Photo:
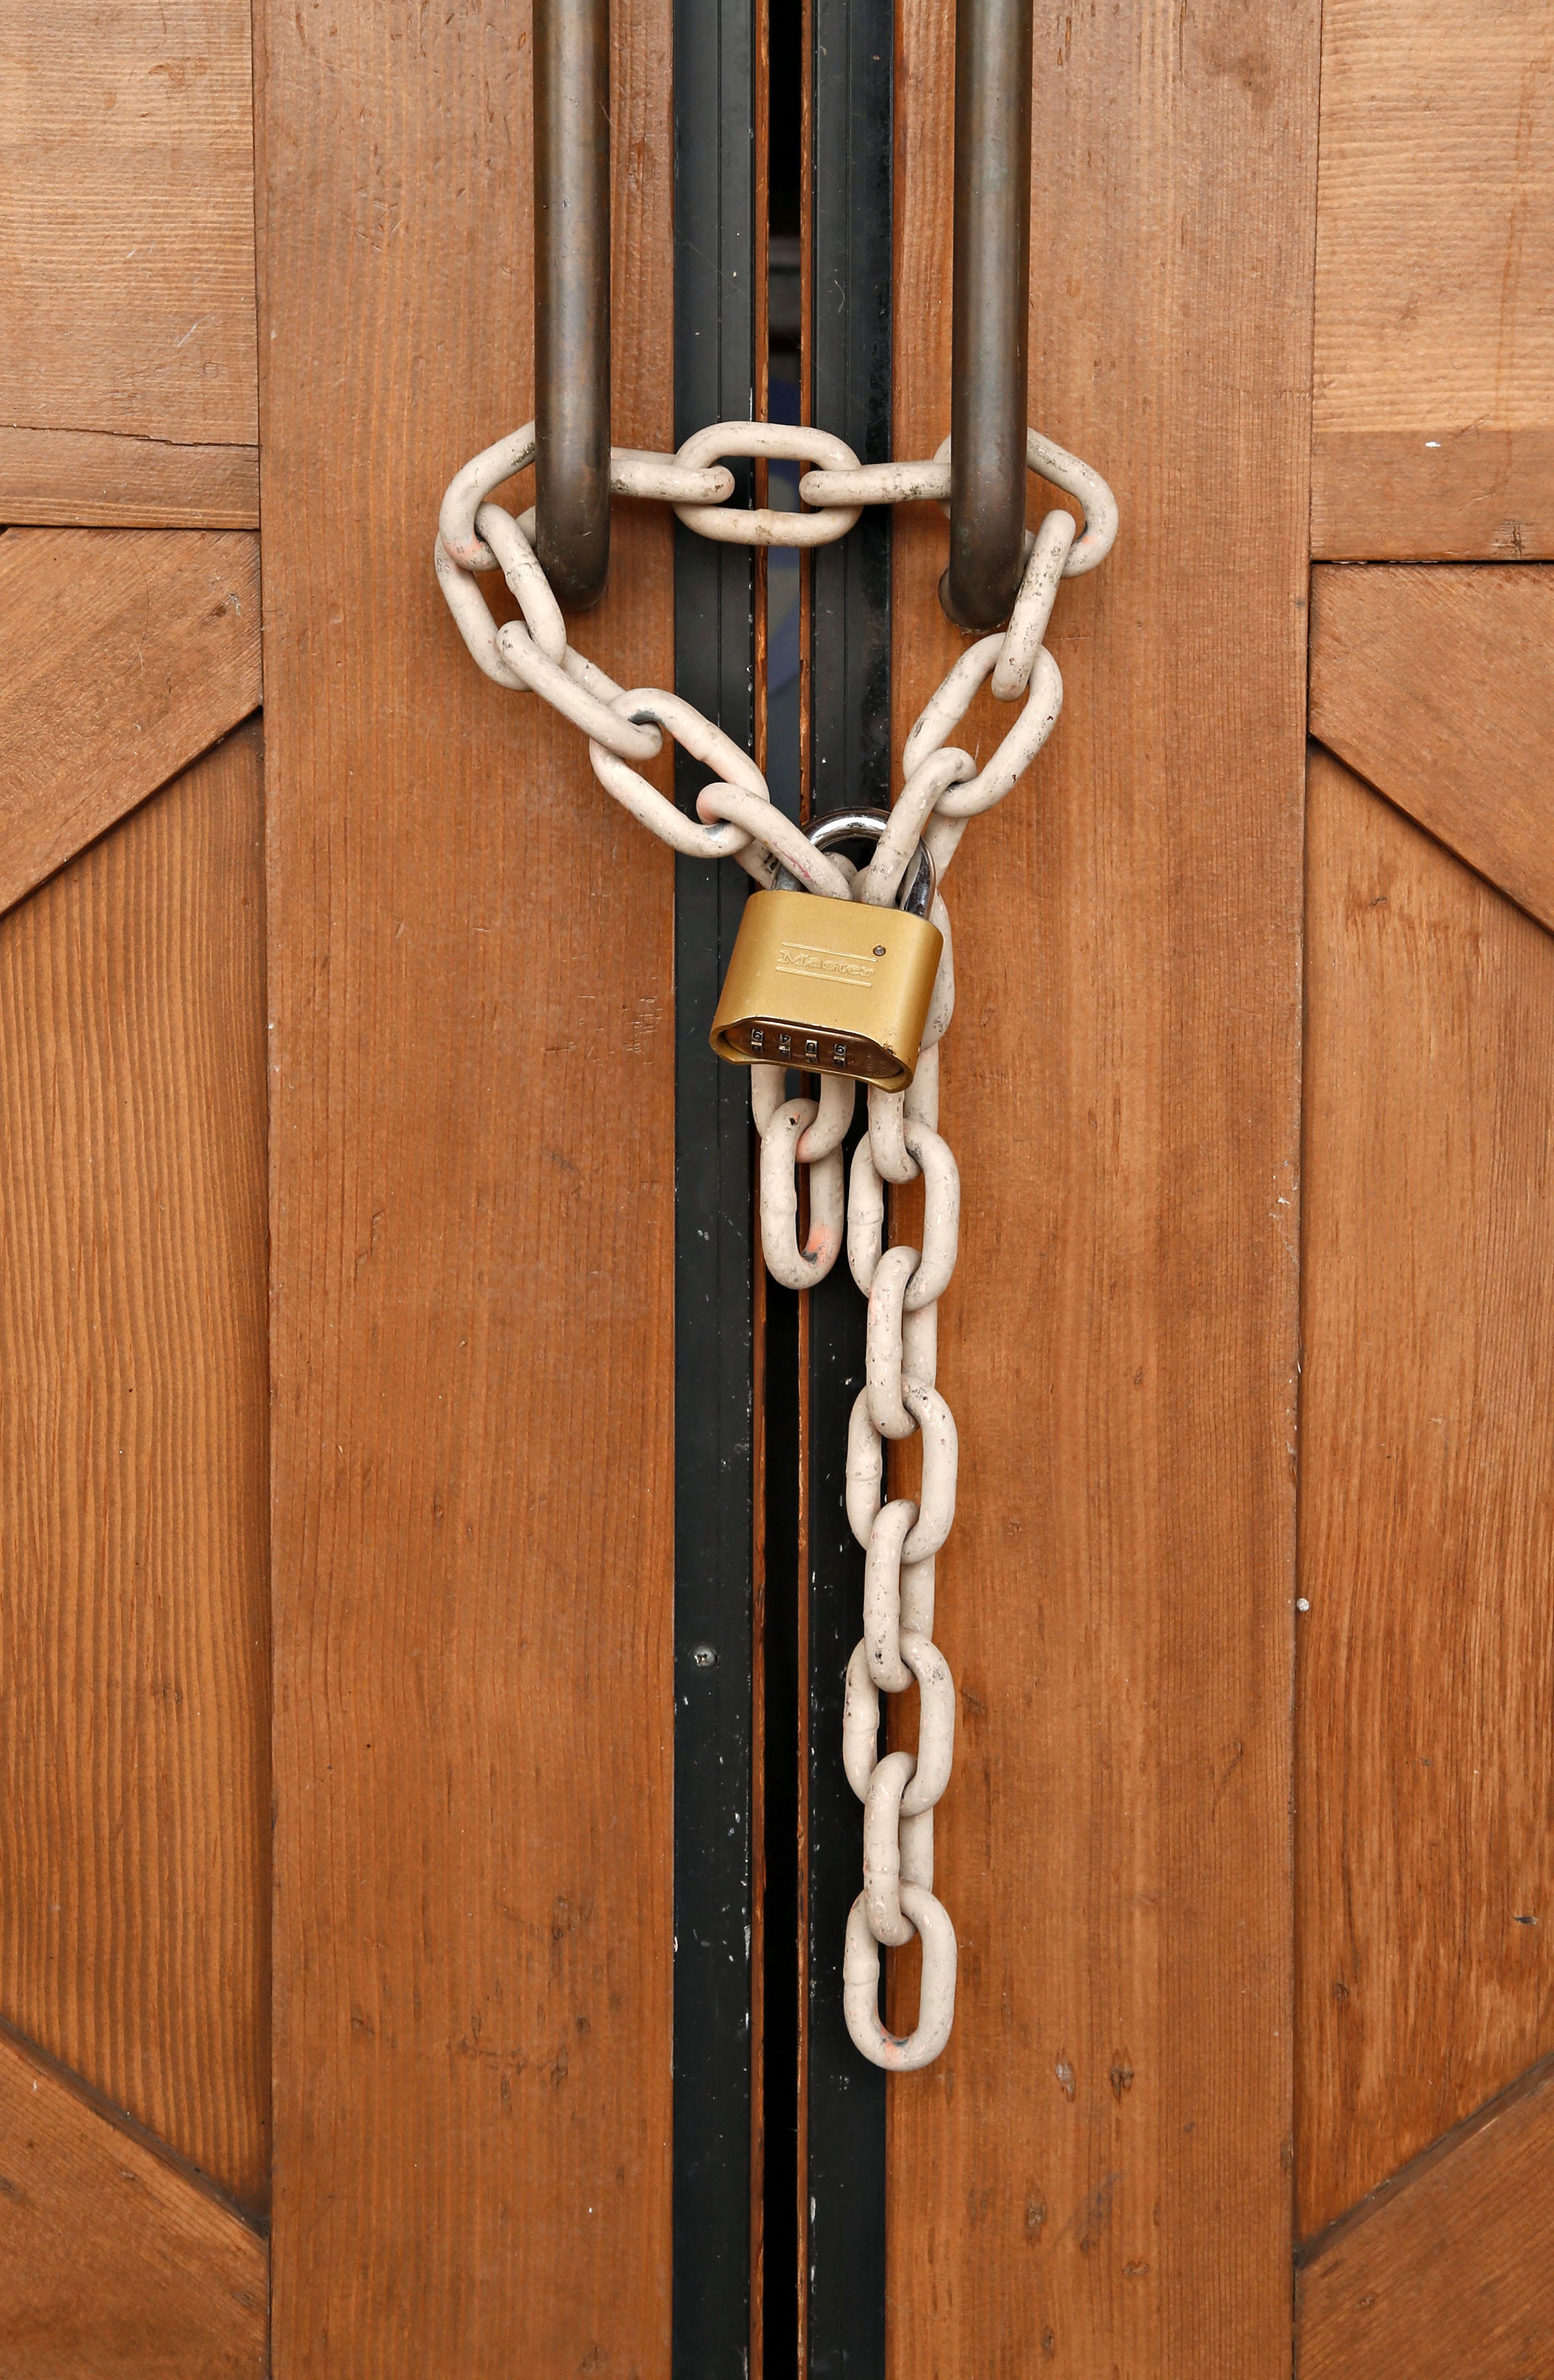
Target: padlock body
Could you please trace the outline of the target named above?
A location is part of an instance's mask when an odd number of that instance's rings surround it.
[[[762,891],[747,898],[710,1034],[717,1054],[741,1063],[772,1062],[809,1072],[847,1075],[892,1090],[904,1089],[913,1077],[942,948],[942,935],[931,922],[897,909],[788,891]]]

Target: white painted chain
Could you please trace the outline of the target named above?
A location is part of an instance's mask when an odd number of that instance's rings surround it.
[[[868,1303],[864,1387],[852,1408],[846,1463],[846,1511],[865,1555],[864,1632],[848,1665],[844,1723],[844,1771],[864,1806],[864,1886],[847,1919],[843,2000],[850,2036],[867,2059],[897,2072],[927,2067],[945,2046],[953,2025],[958,1952],[953,1922],[933,1891],[933,1811],[949,1783],[956,1689],[934,1638],[934,1562],[954,1519],[958,1447],[954,1418],[936,1385],[938,1304],[957,1261],[960,1208],[959,1169],[938,1128],[940,1045],[954,1006],[950,916],[938,894],[931,914],[945,941],[915,1077],[901,1094],[873,1088],[844,1196],[843,1150],[856,1105],[853,1080],[822,1075],[819,1099],[788,1098],[783,1067],[751,1068],[751,1105],[759,1143],[759,1202],[764,1261],[780,1283],[804,1291],[827,1276],[845,1243],[851,1273]],[[565,624],[533,548],[533,511],[516,518],[492,501],[492,491],[534,460],[533,423],[474,457],[451,481],[440,511],[435,572],[461,636],[480,667],[502,686],[535,692],[584,732],[599,783],[650,831],[685,855],[735,858],[764,887],[783,868],[812,893],[889,905],[919,841],[927,843],[941,881],[969,821],[1008,795],[1052,733],[1063,700],[1061,675],[1043,640],[1061,581],[1094,569],[1114,543],[1119,517],[1110,488],[1090,468],[1033,430],[1027,433],[1027,468],[1080,502],[1084,529],[1059,507],[1036,530],[1009,625],[964,651],[919,716],[904,747],[904,785],[867,868],[820,852],[774,804],[754,760],[691,704],[660,687],[623,688],[568,643]],[[711,540],[759,546],[817,546],[846,534],[865,504],[949,500],[950,441],[929,461],[863,466],[844,441],[813,428],[748,421],[710,425],[671,455],[613,448],[612,492],[671,503],[681,521]],[[917,2023],[907,2036],[888,2033],[879,2012],[880,1951],[918,1935],[923,1949]],[[800,460],[800,512],[726,508],[735,483],[727,457]],[[718,774],[698,795],[694,820],[639,773],[668,735]],[[949,740],[983,686],[1022,712],[984,765]],[[886,1189],[924,1178],[923,1246],[885,1245]],[[879,1753],[880,1695],[919,1692],[917,1750]],[[917,1500],[885,1497],[885,1445],[917,1433],[923,1469]],[[523,616],[498,628],[476,577],[499,568]],[[801,1245],[798,1167],[807,1173],[807,1216]]]

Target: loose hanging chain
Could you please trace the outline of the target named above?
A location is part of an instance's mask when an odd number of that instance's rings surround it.
[[[953,2018],[957,1947],[952,1920],[933,1891],[933,1813],[952,1773],[955,1704],[954,1680],[933,1640],[934,1562],[954,1519],[958,1439],[953,1414],[936,1387],[938,1302],[953,1274],[958,1248],[960,1183],[954,1156],[937,1130],[941,1041],[954,1007],[950,915],[938,894],[931,914],[945,941],[915,1077],[904,1093],[868,1088],[868,1119],[844,1197],[842,1151],[856,1101],[852,1079],[822,1076],[819,1099],[786,1099],[784,1069],[761,1063],[751,1068],[751,1103],[759,1143],[759,1213],[764,1261],[779,1282],[804,1291],[828,1275],[846,1241],[849,1268],[868,1305],[864,1386],[850,1415],[845,1510],[865,1555],[864,1632],[847,1667],[843,1751],[844,1772],[864,1806],[864,1888],[848,1915],[844,1962],[844,2010],[854,2045],[876,2065],[901,2071],[928,2066],[947,2043]],[[443,498],[434,558],[438,579],[466,645],[483,672],[504,687],[536,692],[585,734],[594,771],[606,791],[659,838],[686,856],[735,859],[766,889],[784,870],[813,894],[890,905],[920,839],[930,850],[941,885],[967,823],[1010,793],[1053,731],[1063,698],[1060,672],[1042,641],[1061,582],[1101,563],[1117,533],[1116,502],[1097,472],[1034,431],[1027,431],[1027,468],[1080,502],[1083,530],[1064,508],[1049,511],[1033,537],[1009,625],[966,648],[920,714],[904,745],[903,787],[867,868],[821,852],[774,804],[754,760],[691,704],[661,687],[623,688],[568,643],[564,618],[534,551],[534,511],[516,518],[491,500],[492,491],[534,460],[532,422],[466,464]],[[811,427],[728,421],[699,431],[673,455],[613,448],[612,493],[668,502],[686,525],[714,540],[759,546],[819,546],[846,534],[866,504],[949,500],[950,441],[929,461],[863,466],[843,440]],[[880,1950],[918,1934],[924,1946],[917,2024],[904,2038],[888,2033],[879,2014]],[[801,512],[726,508],[735,486],[728,457],[801,460]],[[662,731],[718,774],[698,795],[694,821],[650,784],[636,766],[662,750]],[[1025,707],[984,767],[949,739],[985,683],[998,699]],[[917,1683],[920,1699],[917,1751],[879,1754],[880,1697]],[[925,1182],[923,1248],[884,1245],[885,1186]],[[885,1442],[919,1433],[923,1443],[920,1496],[883,1500]],[[499,568],[523,616],[498,628],[476,577]],[[808,1228],[799,1245],[797,1166],[808,1169]]]

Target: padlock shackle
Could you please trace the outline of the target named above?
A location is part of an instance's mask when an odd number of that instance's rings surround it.
[[[867,840],[877,844],[883,836],[891,820],[888,809],[862,808],[840,808],[814,818],[807,831],[807,838],[818,850],[824,851],[851,839]],[[898,896],[896,905],[903,912],[921,917],[929,916],[937,890],[937,869],[926,844],[919,842],[915,864]],[[778,882],[786,880],[785,870]]]

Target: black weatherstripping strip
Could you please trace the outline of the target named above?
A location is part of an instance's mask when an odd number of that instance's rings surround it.
[[[892,282],[893,18],[890,0],[813,0],[811,395],[814,423],[844,438],[865,463],[890,460],[892,435],[891,304]],[[890,509],[868,506],[845,539],[815,551],[813,567],[813,809],[887,805],[890,798]]]
[[[674,2380],[746,2380],[749,2348],[752,1509],[751,1133],[747,1075],[714,1059],[706,1037],[744,902],[746,879],[736,868],[681,859],[676,865],[675,1617],[674,2109],[672,2366]],[[674,0],[675,310],[675,443],[710,421],[749,417],[752,384],[753,64],[750,0]],[[752,734],[752,565],[748,549],[714,544],[675,529],[676,689],[748,750]],[[685,808],[710,773],[677,755],[676,794]]]
[[[809,2380],[882,2380],[885,2368],[885,2077],[853,2048],[842,2015],[842,1961],[846,1915],[861,1882],[861,1810],[841,1769],[844,1669],[861,1625],[863,1563],[844,1508],[844,1453],[850,1408],[864,1378],[865,1305],[843,1265],[810,1297],[809,2007],[808,2010]],[[812,264],[811,383],[814,421],[846,439],[866,463],[891,456],[891,347],[893,11],[892,0],[812,0]],[[848,538],[815,552],[813,589],[813,797],[815,809],[890,802],[890,527],[888,508],[868,508]]]

